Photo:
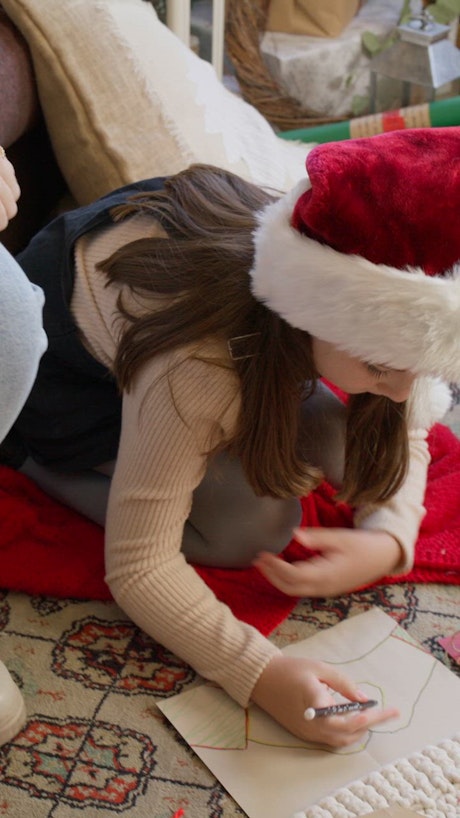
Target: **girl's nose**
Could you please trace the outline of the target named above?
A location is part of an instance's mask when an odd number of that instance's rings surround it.
[[[407,371],[402,372],[392,372],[386,381],[381,386],[381,393],[395,402],[399,403],[405,401],[409,398],[414,381],[416,376],[412,373]]]

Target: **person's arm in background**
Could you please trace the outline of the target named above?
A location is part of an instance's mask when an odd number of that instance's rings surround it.
[[[5,438],[23,406],[35,379],[40,358],[47,346],[47,341],[42,325],[43,293],[41,289],[31,284],[20,267],[4,246],[0,243],[0,443]],[[22,728],[26,720],[26,708],[22,695],[2,661],[0,661],[0,747],[8,743]],[[6,157],[4,149],[0,147],[0,230],[4,230],[17,211],[17,202],[20,192],[13,166]]]
[[[30,283],[22,270],[4,246],[0,244],[0,442],[5,437],[22,408],[35,379],[40,359],[47,345],[47,340],[42,326],[43,293],[40,288]],[[0,152],[0,229],[4,229],[16,213],[20,191],[12,165],[1,147]]]
[[[20,194],[20,189],[18,184],[13,166],[6,156],[4,149],[0,145],[0,230],[4,230],[7,226],[9,222],[17,213],[17,204]]]

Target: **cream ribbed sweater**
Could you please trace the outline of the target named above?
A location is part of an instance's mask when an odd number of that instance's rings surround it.
[[[123,396],[122,434],[110,497],[106,530],[106,577],[116,601],[143,630],[194,667],[202,675],[217,682],[244,707],[257,680],[269,660],[280,651],[253,627],[236,619],[227,606],[219,602],[191,566],[187,564],[180,551],[183,527],[190,511],[193,491],[203,478],[206,468],[206,451],[220,441],[230,440],[240,405],[235,371],[188,358],[186,347],[172,354],[158,356],[142,368],[131,391]],[[81,238],[76,247],[77,272],[71,308],[86,345],[101,362],[111,369],[122,323],[116,309],[117,287],[105,287],[106,279],[94,266],[123,244],[140,237],[159,234],[159,227],[148,217],[140,216]],[[389,531],[400,540],[405,558],[398,570],[410,569],[414,544],[422,515],[428,455],[424,431],[411,437],[411,467],[405,485],[385,509],[360,509],[360,526]],[[204,350],[209,358],[228,357],[225,349],[211,341]],[[126,295],[135,309],[145,309],[141,297]],[[174,369],[170,377],[162,377],[172,365]]]

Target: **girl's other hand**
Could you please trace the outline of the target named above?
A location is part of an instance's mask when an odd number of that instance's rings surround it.
[[[20,195],[20,189],[18,184],[13,166],[6,156],[3,148],[0,148],[0,230],[5,229],[9,221],[17,214],[17,201]]]
[[[356,713],[322,717],[307,721],[304,717],[305,710],[310,707],[326,707],[338,703],[330,693],[331,688],[352,701],[366,701],[368,697],[362,693],[353,681],[328,664],[307,659],[279,655],[272,658],[253,689],[252,700],[285,728],[300,739],[328,745],[336,748],[345,747],[364,740],[370,728],[399,716],[399,711],[395,708],[378,709],[374,708]]]
[[[296,528],[293,533],[296,540],[309,550],[316,552],[309,559],[288,563],[282,558],[267,552],[261,552],[252,563],[271,584],[289,596],[306,597],[324,597],[335,596],[351,591],[368,584],[394,571],[401,559],[401,547],[393,536],[383,531],[368,531],[352,529],[326,528]]]

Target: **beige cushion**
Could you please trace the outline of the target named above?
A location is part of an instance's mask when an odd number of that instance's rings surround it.
[[[196,161],[214,164],[235,172],[252,181],[281,190],[289,189],[304,173],[306,146],[281,140],[259,112],[223,86],[210,64],[200,59],[159,21],[152,5],[144,0],[45,0],[3,0],[4,8],[28,41],[34,62],[41,102],[57,158],[70,189],[78,203],[84,204],[121,185],[143,178],[174,173]]]

